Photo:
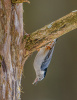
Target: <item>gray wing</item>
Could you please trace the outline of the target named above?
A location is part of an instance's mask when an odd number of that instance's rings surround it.
[[[49,51],[47,55],[44,60],[44,61],[41,66],[41,70],[43,70],[47,69],[50,63],[54,49],[54,45],[53,48],[50,50]]]

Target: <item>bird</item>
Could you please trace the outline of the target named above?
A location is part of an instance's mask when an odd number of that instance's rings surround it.
[[[52,42],[48,44],[48,45],[41,48],[40,49],[36,55],[35,60],[34,58],[34,63],[33,64],[36,75],[36,77],[33,83],[31,84],[35,84],[44,79],[46,75],[48,66],[49,66],[52,56],[54,50],[55,44],[57,40],[57,39],[52,40],[54,41],[50,41]]]

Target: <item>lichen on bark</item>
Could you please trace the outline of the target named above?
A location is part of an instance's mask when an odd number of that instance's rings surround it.
[[[11,2],[11,0],[0,0],[0,100],[18,100],[20,99],[21,89],[21,80],[23,68],[25,62],[29,56],[33,52],[38,48],[45,45],[54,39],[57,38],[66,33],[77,28],[77,11],[71,13],[54,22],[49,24],[42,28],[34,32],[30,35],[26,34],[27,35],[23,35],[24,31],[23,30],[23,4],[21,3],[17,3],[15,2],[15,4]],[[20,0],[16,0],[18,1],[22,1]],[[17,1],[15,0],[12,1]],[[27,1],[29,0],[25,0]]]

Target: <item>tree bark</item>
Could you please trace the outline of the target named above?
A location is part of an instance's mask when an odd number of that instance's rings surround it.
[[[16,3],[18,4],[11,3],[11,0],[0,0],[0,100],[20,100],[21,86],[21,82],[23,67],[25,62],[29,55],[33,52],[38,48],[39,48],[44,45],[45,45],[54,39],[57,38],[62,35],[69,32],[70,31],[76,28],[77,28],[77,11],[75,12],[73,12],[62,18],[44,27],[39,30],[36,31],[30,35],[26,34],[24,36],[23,31],[23,4],[21,3]],[[17,2],[21,1],[22,0],[17,0]],[[29,0],[25,0],[27,1]]]
[[[23,6],[22,2],[21,4],[13,4],[12,5],[11,0],[0,0],[0,56],[1,60],[0,64],[1,62],[0,73],[0,100],[18,100],[20,99],[20,95],[21,79],[23,66],[22,62],[23,58],[23,54],[24,50],[22,45],[23,29]]]
[[[23,42],[25,45],[26,54],[25,57],[33,52],[37,49],[40,48],[40,47],[45,45],[50,42],[54,39],[58,38],[63,35],[77,28],[77,10],[74,11],[59,19],[43,27],[44,28],[39,29],[36,31],[27,36],[25,35],[23,40],[25,41]],[[25,43],[26,41],[26,45]]]

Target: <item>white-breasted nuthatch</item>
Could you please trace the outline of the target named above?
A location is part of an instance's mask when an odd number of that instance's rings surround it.
[[[48,66],[50,63],[54,49],[55,44],[57,39],[54,39],[53,41],[46,46],[41,48],[37,54],[34,60],[34,65],[33,63],[36,74],[36,78],[32,84],[38,83],[37,82],[42,80],[46,75],[47,70]]]

